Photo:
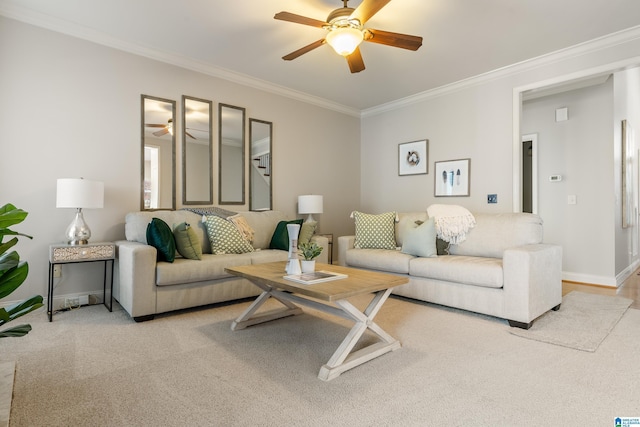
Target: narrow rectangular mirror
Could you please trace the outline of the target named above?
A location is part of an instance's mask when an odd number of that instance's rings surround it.
[[[253,211],[272,210],[272,156],[271,152],[272,140],[272,122],[249,118],[249,125],[250,154],[249,193],[249,209]]]
[[[218,179],[219,183],[219,204],[235,204],[240,205],[245,204],[245,112],[244,108],[219,103],[219,175]]]
[[[176,205],[175,190],[175,134],[174,130],[176,101],[145,95],[141,95],[141,148],[141,210],[175,209]]]
[[[182,199],[184,205],[213,205],[213,149],[211,132],[212,102],[205,100],[183,95],[182,100],[183,126],[182,131]]]

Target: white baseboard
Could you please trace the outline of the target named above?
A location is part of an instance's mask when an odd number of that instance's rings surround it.
[[[92,295],[98,298],[98,304],[103,304],[103,290],[98,291],[88,292],[68,294],[64,295],[54,295],[53,304],[53,310],[55,311],[60,310],[65,308],[65,302],[67,298],[77,298],[86,297],[88,298]],[[17,300],[15,301],[4,301],[0,303],[0,307],[7,307],[22,302],[22,300]],[[47,305],[47,298],[45,297],[43,301],[45,312]]]

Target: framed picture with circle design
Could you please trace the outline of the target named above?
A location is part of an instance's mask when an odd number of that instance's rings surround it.
[[[398,144],[398,174],[401,176],[407,175],[426,174],[428,173],[428,140],[422,140]]]

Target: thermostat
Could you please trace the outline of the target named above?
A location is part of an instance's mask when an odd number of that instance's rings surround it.
[[[552,182],[558,182],[562,181],[562,175],[552,175],[549,177],[549,181]]]

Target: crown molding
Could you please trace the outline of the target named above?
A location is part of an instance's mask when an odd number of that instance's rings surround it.
[[[527,71],[532,69],[551,64],[571,58],[599,51],[632,41],[640,39],[640,25],[566,48],[536,57],[452,83],[363,110],[361,112],[362,118],[398,109],[430,99],[454,92]]]
[[[78,24],[66,21],[38,12],[9,4],[0,4],[0,15],[25,23],[81,39],[154,60],[162,62],[263,91],[292,99],[355,117],[360,117],[360,110],[319,97],[278,85],[240,73],[175,54],[164,52],[137,44],[128,42]]]
[[[201,62],[176,54],[172,54],[121,40],[78,24],[72,23],[21,7],[0,3],[0,15],[12,19],[133,54],[155,60],[270,93],[296,100],[358,118],[363,118],[395,110],[424,101],[529,70],[629,42],[640,38],[640,25],[556,51],[523,61],[452,83],[362,110],[348,106],[233,71]]]

